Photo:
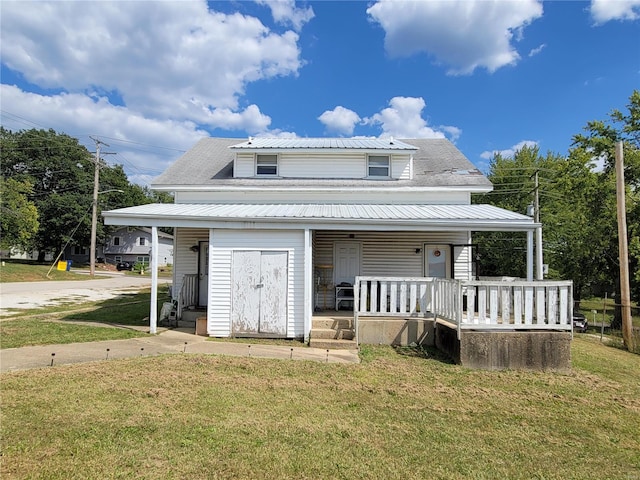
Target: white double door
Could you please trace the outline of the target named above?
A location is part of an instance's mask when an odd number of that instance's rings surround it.
[[[234,335],[263,335],[286,336],[287,332],[287,300],[288,270],[288,251],[266,251],[252,250],[250,251],[234,251],[232,263],[232,330]]]

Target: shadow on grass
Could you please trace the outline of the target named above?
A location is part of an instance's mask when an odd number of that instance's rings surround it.
[[[90,322],[134,326],[148,326],[149,320],[151,296],[150,289],[146,289],[139,292],[129,293],[123,293],[113,298],[94,303],[94,308],[88,306],[86,311],[76,311],[60,317],[60,320],[71,322]],[[169,301],[168,286],[163,286],[159,289],[157,310],[158,314],[161,312],[162,304]]]
[[[441,351],[434,346],[424,346],[419,345],[415,346],[394,346],[392,347],[396,354],[407,357],[427,359],[433,360],[447,364],[454,364],[454,362],[448,355]]]

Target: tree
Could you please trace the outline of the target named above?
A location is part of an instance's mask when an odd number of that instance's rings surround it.
[[[0,179],[0,209],[1,213],[0,222],[0,248],[9,250],[15,247],[25,251],[31,249],[33,245],[33,240],[38,230],[39,225],[38,218],[38,212],[35,204],[28,199],[28,195],[32,192],[32,186],[28,180],[20,181],[10,178],[6,180],[3,175]]]
[[[540,213],[540,220],[543,225],[543,255],[545,263],[549,265],[548,278],[571,279],[574,283],[574,297],[578,301],[599,276],[599,262],[592,260],[600,257],[601,246],[596,240],[596,226],[592,220],[590,205],[595,195],[597,182],[590,165],[590,157],[576,154],[567,158],[551,153],[541,156],[538,147],[524,147],[514,154],[514,158],[505,158],[498,154],[492,161],[488,176],[494,185],[494,191],[474,200],[480,203],[487,203],[511,210],[524,213],[529,205],[533,203],[533,197],[536,187],[535,178],[537,172]],[[508,275],[524,277],[526,269],[525,259],[526,239],[523,234],[488,232],[475,234],[474,240],[479,246],[480,261],[478,269],[481,275],[498,276]]]
[[[607,282],[619,295],[619,272],[617,224],[615,202],[615,144],[622,140],[624,153],[626,193],[626,205],[629,247],[629,269],[631,273],[630,284],[632,297],[640,301],[640,118],[640,92],[635,90],[629,98],[626,113],[613,109],[606,121],[590,121],[584,129],[586,133],[574,135],[572,153],[584,155],[603,162],[604,167],[598,178],[601,195],[593,203],[593,216],[602,224],[602,240],[605,253],[606,265],[604,271]],[[615,318],[614,325],[620,322],[620,313],[618,309]]]
[[[28,196],[37,209],[40,221],[38,231],[34,238],[34,246],[39,252],[39,259],[43,260],[47,252],[58,253],[69,240],[70,233],[75,231],[73,240],[76,245],[89,245],[91,232],[91,211],[93,196],[95,157],[73,137],[50,130],[32,130],[13,132],[0,127],[0,168],[3,176],[19,182],[27,182],[34,187]],[[130,183],[121,165],[110,166],[100,158],[100,191],[117,190],[122,192],[110,192],[99,195],[97,235],[98,242],[104,239],[109,227],[105,229],[100,212],[104,209],[112,209],[153,202],[153,196],[148,188]]]

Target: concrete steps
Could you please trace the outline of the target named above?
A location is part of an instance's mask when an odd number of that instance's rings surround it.
[[[314,318],[310,335],[310,339],[309,343],[310,347],[332,349],[357,349],[357,343],[355,340],[355,332],[353,326],[353,319],[348,317],[322,317],[318,318]]]

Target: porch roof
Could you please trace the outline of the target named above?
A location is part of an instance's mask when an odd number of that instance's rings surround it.
[[[293,224],[301,228],[345,229],[410,230],[437,230],[441,229],[471,231],[487,230],[492,231],[529,231],[538,226],[530,217],[489,205],[426,205],[360,204],[149,204],[102,212],[106,224],[117,225],[192,227],[215,228],[292,228]]]

